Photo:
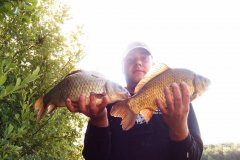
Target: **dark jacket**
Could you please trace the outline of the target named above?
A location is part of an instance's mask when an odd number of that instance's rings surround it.
[[[134,127],[127,131],[123,131],[120,124],[121,120],[120,118],[116,118],[108,115],[109,119],[109,127],[103,128],[96,127],[89,123],[85,135],[83,155],[86,160],[186,160],[198,160],[201,158],[203,147],[197,120],[192,106],[191,104],[188,119],[189,135],[185,140],[181,141],[174,141],[170,140],[168,128],[164,122],[162,115],[160,111],[156,111],[147,125],[144,120],[139,114],[136,123]],[[111,107],[111,105],[107,106],[109,114]]]

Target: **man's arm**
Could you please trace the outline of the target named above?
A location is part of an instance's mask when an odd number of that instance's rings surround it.
[[[97,127],[90,123],[88,123],[87,129],[85,135],[84,144],[83,155],[86,160],[99,160],[99,159],[103,160],[107,160],[110,153],[110,146],[111,142],[110,135],[110,131],[109,127]]]
[[[86,132],[84,142],[84,146],[83,155],[86,160],[88,160],[103,159],[103,160],[107,159],[110,151],[110,136],[108,119],[106,105],[107,107],[107,99],[105,96],[102,98],[102,102],[100,105],[96,105],[96,98],[93,93],[90,96],[90,101],[89,105],[86,105],[86,97],[82,95],[79,97],[79,101],[76,103],[73,102],[69,99],[67,99],[66,104],[70,112],[77,113],[77,112],[82,113],[88,117],[90,118]]]
[[[163,114],[163,118],[168,127],[169,131],[169,136],[171,140],[171,146],[170,155],[172,160],[197,160],[201,158],[203,147],[202,141],[200,137],[200,133],[196,117],[190,103],[190,93],[187,85],[185,82],[181,82],[180,85],[174,83],[171,85],[172,89],[171,91],[169,87],[164,88],[164,92],[166,100],[166,107],[158,98],[156,101],[159,108]]]
[[[203,145],[202,141],[198,124],[193,108],[191,104],[190,105],[190,109],[188,117],[188,123],[189,133],[187,137],[182,141],[171,141],[171,145],[172,153],[170,150],[171,154],[171,159],[174,160],[200,160],[203,150]]]

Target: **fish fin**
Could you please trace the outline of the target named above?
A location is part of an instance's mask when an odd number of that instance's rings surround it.
[[[197,92],[195,92],[191,95],[190,100],[192,101],[198,97]]]
[[[147,124],[149,122],[154,112],[153,110],[149,109],[144,109],[140,111],[140,113],[144,118]]]
[[[169,67],[165,64],[161,63],[161,64],[156,65],[151,68],[154,68],[150,70],[143,78],[138,84],[135,88],[134,93],[137,93],[145,84],[158,75],[169,69]]]
[[[76,73],[81,72],[83,71],[81,70],[75,70],[71,72],[65,76],[65,78]]]
[[[90,71],[88,72],[92,77],[96,78],[100,78],[105,79],[106,77],[102,74],[99,73],[95,71]]]
[[[38,124],[39,123],[43,116],[46,111],[46,108],[45,107],[41,107],[38,112],[37,119]]]
[[[36,101],[34,104],[34,109],[36,110],[40,110],[43,106],[43,96],[40,96]]]
[[[34,105],[34,109],[38,111],[37,120],[38,124],[39,123],[43,116],[46,111],[46,107],[45,109],[43,100],[44,96],[40,96],[42,97],[39,97],[36,101]]]
[[[124,130],[128,130],[134,126],[136,118],[137,118],[137,115],[132,112],[129,108],[127,104],[127,100],[126,100],[118,102],[114,105],[113,106],[110,112],[111,115],[115,117],[119,117],[122,118],[121,125],[122,125],[122,129]]]
[[[130,112],[126,115],[128,116],[123,119],[122,118],[121,126],[122,124],[122,129],[126,131],[130,129],[135,125],[135,120],[136,122],[137,115],[132,112]]]
[[[51,114],[57,107],[57,106],[53,104],[49,104],[51,105],[48,105],[47,110],[48,108],[48,113]]]

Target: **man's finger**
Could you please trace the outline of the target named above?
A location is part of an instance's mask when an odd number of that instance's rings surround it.
[[[174,103],[172,94],[169,87],[165,87],[164,90],[165,97],[166,101],[166,106],[167,104],[168,109],[170,112],[174,111]]]
[[[79,109],[73,105],[72,101],[68,98],[67,97],[66,104],[66,105],[69,111],[72,112],[79,112]]]
[[[93,92],[92,94],[91,92],[90,97],[89,108],[89,112],[94,113],[96,112],[96,97]]]
[[[171,85],[173,89],[173,94],[174,104],[175,108],[173,109],[180,110],[181,109],[182,103],[182,95],[180,86],[176,83],[174,83]]]
[[[157,106],[163,114],[167,114],[168,113],[167,110],[166,106],[165,106],[159,98],[157,98],[156,101]]]
[[[183,81],[180,85],[182,93],[182,101],[184,106],[188,106],[189,109],[190,99],[190,93],[188,87],[188,85],[184,82]]]
[[[100,111],[101,110],[104,109],[107,105],[108,103],[107,98],[108,97],[104,96],[103,95],[102,102],[99,106]]]
[[[86,104],[86,97],[84,95],[80,95],[78,103],[79,110],[83,113],[87,113],[88,111]]]

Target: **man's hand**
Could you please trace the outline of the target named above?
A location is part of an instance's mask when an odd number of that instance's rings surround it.
[[[156,101],[157,105],[161,111],[163,115],[164,120],[167,125],[169,129],[170,138],[173,140],[178,141],[184,140],[188,135],[189,133],[187,121],[189,110],[190,99],[190,95],[187,84],[183,82],[179,85],[175,83],[171,84],[172,89],[172,93],[168,86],[164,90],[166,101],[167,106],[164,106],[162,102],[158,99]]]
[[[90,118],[90,122],[94,125],[98,127],[107,127],[108,125],[107,111],[106,107],[108,102],[106,97],[105,95],[102,99],[102,103],[98,105],[96,105],[96,98],[94,94],[92,93],[91,92],[89,105],[86,105],[86,97],[82,95],[79,98],[78,104],[73,102],[68,98],[66,101],[66,105],[69,111],[72,112],[77,112],[82,113]]]

